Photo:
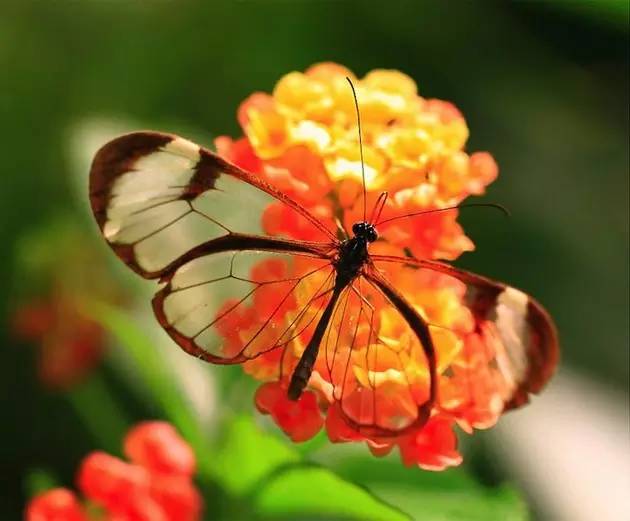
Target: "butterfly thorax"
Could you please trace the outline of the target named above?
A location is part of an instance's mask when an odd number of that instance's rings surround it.
[[[336,284],[345,286],[358,275],[362,267],[367,261],[369,257],[368,250],[368,244],[377,239],[378,235],[373,225],[366,222],[359,222],[354,224],[352,229],[354,236],[342,242],[339,247],[339,254],[336,262],[337,276]]]

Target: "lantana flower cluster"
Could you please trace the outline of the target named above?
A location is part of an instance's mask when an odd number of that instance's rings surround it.
[[[84,458],[77,474],[77,485],[87,501],[81,501],[73,491],[65,488],[52,489],[33,498],[26,508],[26,521],[194,521],[201,519],[202,499],[193,481],[196,465],[195,458],[191,448],[169,423],[153,421],[139,424],[129,431],[124,441],[124,450],[129,462],[100,451],[94,452]]]
[[[237,115],[245,135],[238,140],[220,136],[215,142],[219,153],[239,166],[254,173],[305,207],[332,232],[339,222],[347,230],[363,218],[364,207],[361,160],[354,100],[346,77],[355,84],[361,116],[365,173],[366,205],[369,212],[383,191],[389,194],[380,219],[456,205],[470,195],[481,194],[497,176],[499,168],[487,152],[465,153],[468,129],[461,112],[450,102],[419,96],[414,80],[399,71],[375,70],[360,78],[338,64],[325,63],[282,77],[271,94],[255,93],[242,103]],[[320,352],[308,387],[297,402],[289,401],[286,394],[286,367],[294,366],[305,346],[312,328],[285,349],[272,350],[245,363],[245,371],[263,382],[256,395],[257,409],[270,416],[296,442],[308,440],[324,427],[332,442],[365,441],[375,455],[385,455],[398,446],[404,463],[436,470],[461,463],[453,428],[456,423],[469,432],[494,425],[502,410],[502,391],[489,363],[493,356],[490,335],[474,330],[472,317],[463,303],[465,286],[448,276],[391,265],[381,267],[388,278],[430,324],[440,325],[430,330],[436,347],[440,377],[438,401],[425,424],[396,436],[367,435],[356,427],[330,390],[332,384],[325,368],[325,353]],[[453,259],[475,247],[457,222],[457,211],[443,211],[386,223],[378,228],[380,239],[370,246],[370,252],[427,259]],[[408,367],[395,367],[393,355],[379,354],[380,366],[368,371],[360,362],[366,358],[359,353],[351,358],[358,387],[370,377],[388,392],[392,420],[425,400],[429,390],[426,364],[421,356],[407,360]],[[282,203],[271,203],[265,210],[261,223],[265,233],[304,240],[321,240],[314,228],[287,214]],[[373,304],[377,311],[375,327],[395,345],[390,351],[413,353],[408,333],[374,297]],[[252,269],[252,281],[306,273],[308,266],[289,267],[277,261],[263,261]],[[243,339],[235,328],[223,327],[224,348],[237,353]],[[304,304],[297,293],[295,302],[283,303],[289,316]],[[403,376],[415,375],[415,382],[402,384]],[[263,298],[259,305],[273,305],[273,298]],[[416,403],[406,403],[402,397],[411,394]],[[358,391],[369,392],[367,383]]]

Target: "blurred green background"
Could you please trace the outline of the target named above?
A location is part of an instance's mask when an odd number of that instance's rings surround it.
[[[158,399],[129,391],[129,378],[120,374],[116,361],[102,365],[95,373],[102,390],[123,413],[120,426],[104,421],[102,431],[81,417],[81,399],[99,409],[99,393],[88,387],[79,398],[44,389],[35,374],[36,349],[14,337],[11,324],[17,304],[37,292],[41,282],[28,273],[40,240],[48,258],[85,239],[90,248],[101,247],[86,207],[85,181],[88,156],[117,129],[149,128],[182,134],[208,145],[217,134],[240,135],[234,114],[240,102],[254,90],[270,91],[282,75],[328,59],[345,65],[360,76],[374,68],[398,68],[417,80],[421,96],[451,100],[463,111],[472,133],[467,150],[489,150],[499,162],[500,176],[484,199],[503,203],[514,214],[509,221],[485,211],[466,212],[461,219],[478,250],[459,259],[457,264],[525,289],[543,302],[558,322],[564,365],[625,394],[628,389],[628,5],[627,1],[565,2],[372,1],[368,2],[320,1],[68,1],[46,2],[4,0],[0,17],[0,126],[2,149],[0,206],[2,339],[0,393],[3,399],[0,453],[0,519],[19,519],[34,468],[50,469],[61,483],[71,485],[73,472],[84,453],[102,445],[124,432],[126,422],[164,415]],[[390,475],[389,488],[443,490],[460,485],[461,474],[428,475],[421,470],[399,471],[397,460],[375,461],[362,451],[352,463],[330,467],[349,481],[361,481],[367,473]],[[465,479],[491,486],[511,475],[475,437]],[[220,393],[239,373],[219,368],[217,406],[251,412],[251,392],[234,406]],[[62,218],[84,234],[64,238],[54,224]],[[530,511],[538,512],[537,498],[529,494]],[[125,285],[136,283],[116,272]]]

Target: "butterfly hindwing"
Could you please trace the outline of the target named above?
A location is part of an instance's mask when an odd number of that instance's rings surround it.
[[[345,422],[364,435],[375,437],[394,436],[425,423],[430,413],[435,397],[435,358],[433,344],[426,325],[401,296],[398,300],[386,292],[397,293],[384,278],[375,273],[363,273],[346,288],[338,301],[321,344],[321,353],[315,368],[312,384],[329,391],[329,398]],[[330,382],[329,389],[324,382]]]
[[[245,362],[264,354],[274,356],[274,351],[282,351],[286,348],[296,351],[296,340],[313,322],[315,311],[323,304],[334,281],[334,269],[329,260],[292,254],[242,250],[235,250],[197,257],[176,270],[154,297],[153,308],[158,321],[171,337],[187,352],[208,361],[221,364]]]
[[[559,355],[559,347],[556,330],[552,320],[542,306],[530,296],[517,289],[481,276],[439,262],[400,257],[373,255],[372,260],[377,268],[386,274],[395,272],[394,278],[404,277],[409,285],[415,283],[417,288],[435,288],[432,298],[442,298],[445,310],[451,297],[452,314],[432,314],[430,309],[422,310],[422,290],[417,291],[420,295],[407,295],[413,301],[416,296],[417,307],[432,328],[434,338],[439,335],[438,330],[449,331],[462,340],[459,355],[455,356],[449,374],[440,374],[441,391],[440,398],[448,407],[465,406],[477,401],[476,395],[499,397],[501,411],[517,407],[527,402],[530,394],[539,392],[554,373]],[[497,400],[487,407],[499,407]]]

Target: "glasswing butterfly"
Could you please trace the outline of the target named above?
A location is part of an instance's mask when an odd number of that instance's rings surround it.
[[[423,425],[438,402],[439,380],[450,380],[453,385],[474,387],[474,382],[463,381],[438,359],[435,340],[446,332],[458,336],[474,333],[479,340],[471,356],[489,372],[500,391],[501,410],[518,407],[544,386],[556,367],[559,350],[556,331],[551,318],[538,302],[517,289],[438,261],[369,253],[378,236],[379,218],[388,194],[379,197],[371,217],[367,219],[365,179],[363,185],[363,219],[354,224],[349,235],[341,228],[334,232],[295,201],[259,177],[240,168],[208,150],[178,136],[156,132],[134,132],[114,139],[98,151],[91,166],[89,191],[93,213],[105,239],[122,261],[144,278],[157,279],[163,284],[153,299],[153,309],[159,323],[179,346],[190,354],[216,364],[242,363],[260,356],[279,355],[279,373],[272,376],[283,382],[288,398],[298,400],[307,387],[316,385],[331,403],[336,401],[347,424],[367,436],[394,436]],[[456,325],[431,322],[408,295],[396,288],[388,276],[403,272],[421,292],[423,281],[437,276],[461,290],[461,301],[467,312],[467,331],[458,330]],[[265,233],[265,220],[272,218],[293,223],[309,241]],[[361,123],[355,94],[361,155]]]

